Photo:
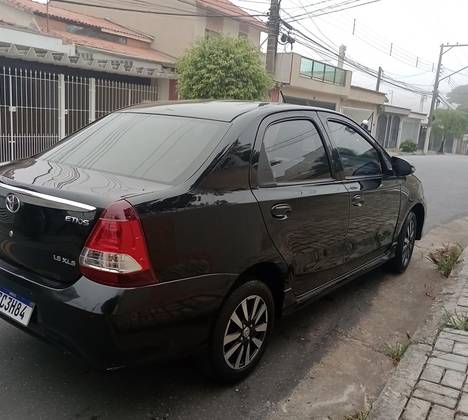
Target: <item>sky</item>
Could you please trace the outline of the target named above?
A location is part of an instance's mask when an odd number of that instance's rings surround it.
[[[340,44],[346,45],[348,57],[368,67],[377,70],[380,65],[385,74],[393,78],[415,86],[425,91],[431,91],[435,76],[432,67],[436,68],[441,43],[468,43],[468,0],[380,0],[374,3],[336,13],[315,17],[307,17],[291,24],[320,41],[327,44],[337,52]],[[291,19],[288,15],[296,16],[305,13],[301,5],[306,7],[305,11],[316,11],[313,15],[330,11],[324,8],[337,3],[349,2],[351,7],[351,0],[281,0],[282,18],[287,21]],[[420,111],[421,103],[421,95],[408,92],[387,84],[383,83],[380,90],[386,93],[391,104],[411,108],[415,111]],[[443,76],[468,65],[468,47],[457,47],[446,53],[443,58]],[[468,68],[466,70],[443,81],[439,89],[444,96],[455,86],[468,84]],[[270,0],[231,0],[251,13],[255,11],[266,12],[269,8]],[[354,70],[352,84],[375,89],[376,78]],[[309,57],[336,64],[332,59],[320,55],[297,42],[293,45],[293,51]],[[431,98],[426,98],[422,111],[427,112]],[[280,46],[279,51],[284,51],[284,47]]]

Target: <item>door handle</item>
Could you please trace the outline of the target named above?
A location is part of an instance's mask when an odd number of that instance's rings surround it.
[[[352,200],[352,205],[357,207],[361,207],[364,203],[364,200],[362,196],[363,195],[357,194],[353,196],[351,202]]]
[[[283,203],[279,204],[275,204],[271,209],[271,214],[274,218],[278,219],[283,220],[287,219],[290,212],[291,213],[292,212],[292,208],[289,204]]]

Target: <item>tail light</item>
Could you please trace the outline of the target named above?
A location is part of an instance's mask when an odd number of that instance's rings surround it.
[[[134,287],[156,283],[157,281],[151,266],[143,230],[138,216],[134,208],[127,202],[123,200],[114,203],[105,210],[94,227],[80,255],[80,267],[82,274],[91,280],[103,284],[119,287]]]

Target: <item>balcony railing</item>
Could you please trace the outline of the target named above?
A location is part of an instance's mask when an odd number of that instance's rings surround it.
[[[346,71],[340,68],[335,67],[312,59],[301,57],[300,68],[300,72],[301,76],[309,77],[309,78],[326,83],[334,84],[335,85],[344,86],[346,82]]]

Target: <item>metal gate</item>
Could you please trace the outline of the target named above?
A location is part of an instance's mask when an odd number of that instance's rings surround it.
[[[71,134],[91,122],[121,108],[147,101],[154,101],[158,99],[157,87],[143,84],[123,82],[111,80],[71,76],[19,68],[3,67],[0,71],[0,162],[26,158],[36,154],[50,147],[66,136]]]

